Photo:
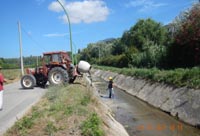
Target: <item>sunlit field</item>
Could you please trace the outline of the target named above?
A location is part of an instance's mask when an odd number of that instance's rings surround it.
[[[7,81],[6,84],[14,82],[20,79],[20,74],[21,76],[20,71],[20,69],[3,69],[2,72],[4,76]]]

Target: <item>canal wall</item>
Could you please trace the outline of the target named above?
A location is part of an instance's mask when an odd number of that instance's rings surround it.
[[[115,86],[140,99],[148,103],[153,106],[162,110],[168,113],[182,121],[187,123],[193,126],[200,127],[200,90],[191,89],[185,88],[187,87],[178,88],[162,83],[158,83],[142,79],[134,78],[136,77],[127,76],[108,71],[97,70],[93,70],[92,73],[96,76],[103,78],[104,80],[108,80],[108,77],[112,76],[113,78],[114,86]]]

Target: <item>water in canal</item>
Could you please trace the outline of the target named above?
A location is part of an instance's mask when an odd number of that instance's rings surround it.
[[[101,79],[96,77],[92,77],[93,83],[98,89],[100,95],[102,100],[111,108],[115,116],[115,119],[123,125],[129,134],[131,136],[200,136],[200,129],[195,128],[185,124],[177,120],[166,113],[163,112],[155,108],[144,102],[133,96],[129,95],[123,91],[117,88],[114,88],[114,96],[113,100],[108,98],[108,93],[106,90],[107,86],[107,82]]]

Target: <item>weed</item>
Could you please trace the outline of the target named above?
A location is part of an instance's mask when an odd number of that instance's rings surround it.
[[[86,107],[81,105],[77,107],[76,114],[80,116],[84,116],[88,114],[90,112],[86,109],[88,108],[84,108]]]
[[[65,107],[64,103],[58,102],[56,102],[51,105],[50,106],[49,111],[52,112],[57,112],[63,110],[64,106]]]
[[[72,106],[67,106],[64,112],[64,114],[68,116],[69,115],[71,115],[74,111],[74,107]]]
[[[89,95],[85,96],[81,99],[81,105],[86,106],[88,106],[86,105],[90,102],[90,98],[91,99]]]
[[[54,124],[56,124],[54,122],[50,121],[49,120],[45,128],[45,132],[50,136],[53,136],[55,132],[59,131],[58,130]]]
[[[63,86],[51,86],[48,90],[48,91],[45,95],[45,96],[50,102],[54,102],[58,99],[59,99],[60,96],[61,98],[63,91],[62,90]]]
[[[100,127],[101,121],[97,115],[96,113],[92,113],[88,118],[88,119],[83,122],[81,126],[82,134],[84,136],[103,136],[105,135],[101,128]]]
[[[15,129],[19,131],[20,135],[26,135],[27,133],[27,129],[29,129],[34,125],[33,118],[31,117],[26,117],[22,118],[22,120],[17,122],[16,121],[15,127],[16,125]]]

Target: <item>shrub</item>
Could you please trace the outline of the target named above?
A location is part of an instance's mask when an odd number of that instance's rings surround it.
[[[131,61],[129,65],[129,66],[136,67],[146,67],[150,68],[155,67],[160,67],[164,65],[164,63],[166,55],[166,48],[165,46],[155,45],[154,46],[153,42],[148,43],[153,45],[149,45],[145,47],[144,51],[139,53],[133,54],[131,56]]]
[[[90,115],[87,120],[83,122],[81,127],[82,133],[83,136],[103,136],[105,135],[101,128],[100,127],[101,121],[97,115],[98,114],[94,113]]]
[[[120,54],[122,55],[117,55],[115,56],[111,55],[107,57],[101,59],[101,60],[100,64],[103,65],[109,66],[120,67],[124,67],[128,66],[128,61],[125,55],[126,54]]]
[[[181,87],[183,86],[191,88],[199,89],[200,87],[200,67],[194,67],[190,69],[186,69],[180,68],[172,70],[160,70],[156,68],[147,69],[141,68],[122,68],[124,69],[110,67],[100,66],[96,67],[99,69],[105,70],[109,70],[113,72],[118,72],[116,73],[123,74],[129,76],[133,76],[145,79],[149,79],[158,82],[162,82],[173,85],[177,87]]]

